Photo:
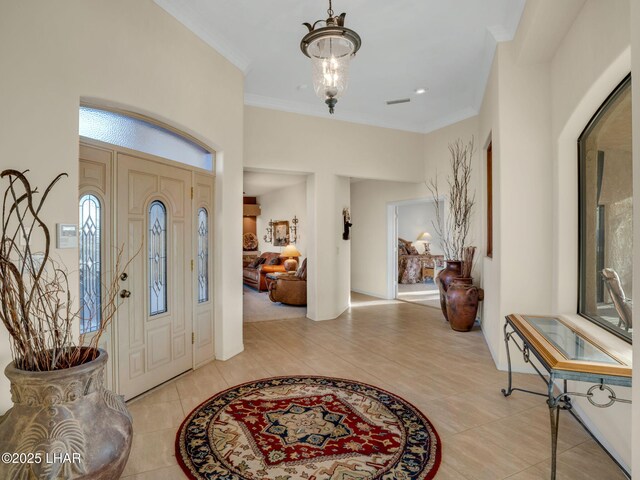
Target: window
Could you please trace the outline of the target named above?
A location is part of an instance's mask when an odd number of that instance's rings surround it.
[[[149,256],[148,261],[149,283],[149,313],[151,316],[167,312],[167,239],[166,232],[167,216],[166,209],[163,203],[159,201],[153,201],[149,208],[149,225],[148,246]]]
[[[631,298],[633,261],[632,210],[633,197],[632,178],[631,82],[629,75],[614,91],[595,114],[579,138],[579,199],[580,239],[579,250],[580,266],[579,313],[625,339],[631,341],[633,329],[631,316],[632,306]]]
[[[200,304],[209,300],[209,289],[208,266],[208,211],[204,208],[200,208],[198,212],[198,229],[197,233],[198,237],[198,301]]]
[[[79,135],[89,138],[147,153],[208,170],[212,170],[213,162],[213,155],[199,144],[175,132],[145,120],[136,116],[83,106],[79,110]]]
[[[99,199],[94,194],[86,194],[81,197],[79,203],[79,267],[81,308],[80,313],[80,330],[81,334],[97,331],[101,323],[101,247],[101,205]]]

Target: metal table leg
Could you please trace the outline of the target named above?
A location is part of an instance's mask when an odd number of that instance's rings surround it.
[[[511,359],[510,354],[509,341],[511,334],[507,330],[508,325],[506,322],[503,328],[504,338],[506,349],[508,365],[508,389],[501,389],[501,391],[505,397],[510,395],[513,391],[512,386],[512,370]]]
[[[551,480],[556,480],[557,454],[557,443],[559,423],[559,419],[560,407],[558,399],[553,395],[554,383],[553,375],[550,375],[548,386],[548,400],[547,400],[550,416],[551,438]]]

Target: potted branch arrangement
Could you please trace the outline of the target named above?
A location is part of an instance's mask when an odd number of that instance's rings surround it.
[[[446,267],[437,275],[436,282],[439,288],[441,309],[444,316],[454,330],[467,331],[473,326],[478,302],[482,299],[482,295],[472,283],[471,273],[476,248],[467,246],[473,209],[475,202],[475,192],[471,192],[471,163],[474,150],[474,142],[473,137],[466,145],[460,138],[449,145],[451,171],[447,178],[448,188],[447,206],[448,210],[446,218],[440,204],[440,192],[437,179],[431,179],[427,185],[434,199],[436,219],[433,225],[441,240],[441,245],[445,255]],[[474,294],[479,300],[475,300],[475,310],[471,324],[467,327],[470,309],[465,307],[464,320],[460,314],[461,310],[459,306],[461,302],[472,302]],[[451,296],[451,302],[448,301],[448,292],[454,281],[460,278],[465,278],[458,283],[455,294]],[[476,292],[463,298],[461,290]]]
[[[0,463],[0,479],[117,479],[123,471],[130,452],[132,439],[132,421],[123,398],[105,389],[103,382],[108,352],[97,347],[99,340],[117,311],[118,274],[103,296],[100,328],[89,341],[83,335],[76,341],[79,312],[73,310],[67,270],[50,257],[50,232],[41,217],[42,208],[53,186],[67,174],[58,175],[41,194],[31,186],[24,172],[5,170],[0,175],[8,184],[3,195],[0,253],[0,319],[9,334],[9,342],[13,361],[4,370],[10,382],[13,406],[0,420],[0,451],[12,454]],[[43,251],[34,251],[30,245],[37,243]],[[120,271],[120,251],[115,270]]]
[[[473,279],[471,274],[476,247],[472,246],[463,248],[463,255],[461,275],[453,279],[446,293],[446,305],[447,315],[451,328],[456,331],[470,331],[474,324],[478,310],[479,302],[483,300],[484,294],[483,290],[473,285]]]

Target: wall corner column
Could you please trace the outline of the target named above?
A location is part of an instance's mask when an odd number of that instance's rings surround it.
[[[350,179],[330,173],[319,172],[309,176],[307,182],[307,216],[309,224],[307,282],[307,317],[313,320],[326,320],[336,318],[350,306],[350,271],[351,267],[350,250],[350,240],[342,240],[343,229],[342,210],[350,205]]]

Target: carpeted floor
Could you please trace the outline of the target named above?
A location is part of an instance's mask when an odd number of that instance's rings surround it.
[[[428,283],[408,284],[398,284],[398,299],[400,300],[436,308],[440,308],[439,295],[438,287],[432,282]]]
[[[175,448],[176,457],[185,474],[191,479],[317,479],[404,479],[423,480],[433,478],[442,460],[440,439],[430,421],[415,407],[397,395],[360,382],[330,377],[306,376],[289,376],[262,379],[236,386],[213,396],[190,413],[178,430]]]
[[[258,293],[257,290],[243,285],[243,314],[244,322],[254,322],[276,320],[298,318],[302,318],[306,317],[307,311],[306,306],[292,306],[271,302],[267,292]]]

